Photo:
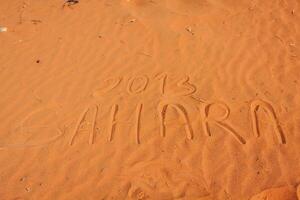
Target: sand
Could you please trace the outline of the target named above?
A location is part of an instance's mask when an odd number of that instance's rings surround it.
[[[4,28],[0,35],[0,200],[35,199],[70,199],[74,200],[103,199],[167,200],[171,199],[194,200],[300,200],[300,84],[300,0],[85,0],[74,1],[54,0],[0,0],[0,27]]]
[[[259,194],[258,194],[251,198],[251,200],[265,200],[263,199],[270,200],[280,200],[284,199],[289,200],[296,200],[297,198],[295,191],[294,193],[294,188],[290,187],[278,187],[280,188],[276,188],[268,189],[264,191]]]

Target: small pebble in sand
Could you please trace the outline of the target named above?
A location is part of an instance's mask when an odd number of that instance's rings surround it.
[[[194,33],[191,27],[187,27],[185,28],[186,30],[187,31],[193,35],[194,35]]]
[[[0,25],[0,32],[7,32],[8,30],[8,28],[6,27],[1,27]]]
[[[294,9],[291,11],[292,15],[296,14],[295,13],[295,10]]]
[[[132,19],[128,22],[132,23],[136,21],[136,19]]]
[[[71,6],[76,4],[79,3],[79,0],[66,0],[64,4],[64,5]]]
[[[37,20],[33,19],[32,21],[31,19],[31,23],[35,25],[40,24],[38,23],[42,23],[42,21],[41,20]]]

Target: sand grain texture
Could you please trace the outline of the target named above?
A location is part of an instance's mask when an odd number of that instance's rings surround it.
[[[0,200],[25,199],[102,199],[165,200],[169,199],[202,200],[244,200],[273,199],[291,200],[299,198],[300,168],[300,6],[299,0],[144,0],[81,0],[77,3],[64,4],[64,0],[0,0],[0,27],[6,27],[7,31],[0,33]]]
[[[300,198],[300,185],[298,185],[297,190],[297,196],[299,200]]]
[[[251,200],[261,200],[265,199],[272,200],[296,200],[298,199],[296,195],[295,190],[296,189],[292,188],[285,186],[287,187],[282,187],[269,189],[262,192],[258,194],[251,198]]]

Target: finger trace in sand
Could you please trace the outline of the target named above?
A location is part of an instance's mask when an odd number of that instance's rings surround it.
[[[147,76],[142,75],[140,76],[134,77],[129,80],[127,86],[127,92],[130,94],[135,94],[143,92],[146,88],[148,84],[149,80]],[[142,84],[137,88],[133,90],[132,88],[136,80],[138,80],[138,79],[142,80]]]
[[[187,91],[181,93],[180,95],[185,96],[191,95],[192,94],[196,92],[197,90],[196,86],[190,83],[189,82],[190,78],[191,77],[187,76],[186,77],[180,80],[177,85],[178,87],[185,88]]]
[[[1,147],[0,145],[0,150],[4,149],[17,148],[21,148],[38,147],[42,147],[46,145],[48,145],[56,141],[64,135],[65,135],[65,131],[60,131],[62,130],[58,128],[55,130],[59,133],[58,135],[51,138],[43,142],[41,142],[37,144],[33,143],[17,144],[9,144]]]
[[[28,126],[25,127],[29,128],[35,128],[33,129],[42,128],[51,128],[56,130],[59,134],[43,141],[39,142],[27,142],[16,144],[8,144],[1,147],[0,145],[0,149],[19,148],[37,147],[41,147],[49,144],[56,141],[57,140],[62,137],[65,133],[65,131],[61,131],[61,129],[59,128],[54,128],[47,125],[32,125]],[[25,122],[35,115],[37,113],[43,112],[44,111],[48,109],[53,109],[50,105],[50,107],[47,106],[34,111],[33,111],[23,118],[21,122],[20,123],[20,127],[21,133],[24,133],[24,126]],[[57,117],[57,112],[55,111],[54,111],[56,115]],[[30,139],[31,138],[27,139],[30,140]]]
[[[187,113],[184,107],[179,104],[173,104],[165,103],[158,106],[159,113],[160,127],[160,132],[162,137],[165,137],[165,119],[167,108],[170,106],[174,108],[178,113],[181,118],[183,119],[184,123],[184,125],[188,140],[189,139],[193,139],[193,133],[192,128],[189,121]]]
[[[75,126],[74,132],[73,133],[69,144],[72,145],[74,141],[74,139],[78,132],[80,126],[84,119],[86,115],[89,110],[89,108],[86,108],[81,114]]]
[[[165,88],[167,77],[168,77],[167,74],[164,73],[157,76],[158,81],[159,80],[161,80],[160,89],[161,94],[165,94]]]
[[[222,103],[205,103],[201,110],[203,110],[201,112],[202,120],[201,120],[204,131],[207,136],[212,136],[209,127],[209,123],[212,123],[222,128],[236,139],[239,143],[243,144],[247,144],[246,143],[245,139],[241,136],[231,127],[223,122],[225,120],[228,118],[230,111],[230,110],[226,104]],[[209,115],[209,110],[212,105],[217,105],[222,108],[223,108],[225,112],[222,116],[218,117],[211,118]]]
[[[94,91],[92,95],[95,97],[100,95],[104,93],[106,93],[114,89],[121,83],[122,79],[121,77],[118,77],[114,78],[109,78],[104,81],[107,82],[110,80],[114,80],[114,82],[106,88],[102,89],[98,89],[95,91]]]
[[[260,100],[255,100],[251,102],[250,109],[251,114],[252,124],[253,131],[255,136],[258,137],[261,135],[258,124],[258,121],[257,112],[260,107],[264,110],[271,121],[271,123],[274,129],[276,136],[278,140],[281,144],[286,144],[286,139],[284,134],[280,126],[277,118],[273,108],[270,104],[264,101]]]
[[[112,141],[113,137],[113,135],[115,127],[116,122],[115,118],[118,111],[118,105],[116,104],[114,104],[111,109],[109,125],[109,141]]]
[[[141,103],[137,105],[136,112],[136,124],[135,128],[136,136],[136,143],[139,144],[140,144],[140,122],[142,107],[143,109],[143,104]]]
[[[95,130],[96,122],[98,111],[98,105],[96,105],[95,108],[95,110],[93,118],[92,127],[92,131],[91,129],[92,133],[90,134],[89,143],[89,144],[93,144],[95,135]]]

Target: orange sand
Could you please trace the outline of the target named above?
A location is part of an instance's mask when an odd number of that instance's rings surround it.
[[[0,190],[0,200],[64,199],[71,200],[103,199],[162,200],[293,200],[300,199],[300,150],[300,0],[81,0],[77,3],[67,3],[63,0],[0,0],[0,26],[5,28],[0,34]]]

